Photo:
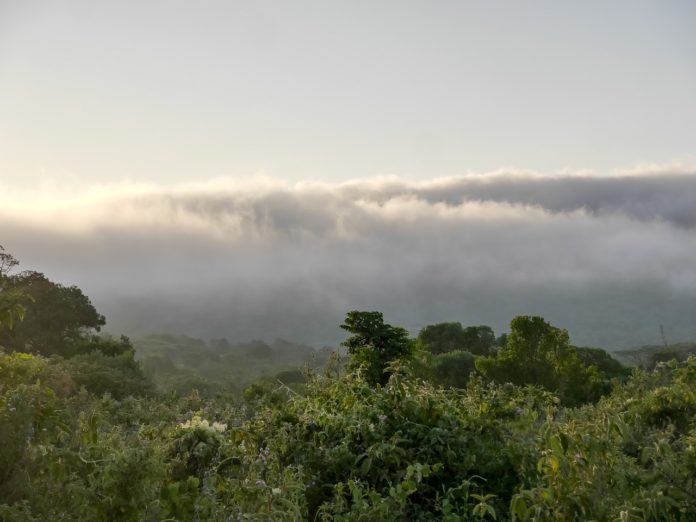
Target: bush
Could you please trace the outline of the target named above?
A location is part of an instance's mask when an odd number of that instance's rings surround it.
[[[63,364],[68,370],[76,384],[83,387],[90,393],[97,395],[108,393],[118,399],[130,396],[144,396],[152,391],[151,383],[146,379],[138,362],[133,359],[133,352],[125,352],[115,356],[108,356],[98,351],[78,355],[64,361]]]

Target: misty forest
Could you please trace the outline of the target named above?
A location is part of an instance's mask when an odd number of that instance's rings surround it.
[[[348,311],[341,326],[346,336],[340,347],[318,349],[284,340],[233,342],[224,338],[200,339],[178,335],[151,335],[133,340],[101,332],[106,322],[79,287],[57,284],[38,271],[20,271],[16,257],[3,249],[0,255],[0,518],[4,521],[83,520],[107,521],[298,520],[460,520],[574,521],[693,520],[696,509],[696,342],[645,346],[611,354],[601,348],[573,346],[566,330],[538,316],[513,316],[507,331],[498,335],[488,326],[446,322],[427,325],[413,339],[406,329],[386,323],[380,311]]]

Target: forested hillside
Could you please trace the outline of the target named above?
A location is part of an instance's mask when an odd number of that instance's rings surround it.
[[[133,339],[135,357],[160,391],[174,391],[178,394],[185,394],[195,390],[204,395],[223,393],[237,394],[255,381],[263,378],[280,379],[283,383],[304,382],[302,371],[305,367],[320,368],[327,363],[332,350],[328,346],[318,351],[309,346],[278,339],[269,344],[261,340],[233,343],[224,338],[205,340],[184,336],[162,335],[149,335]]]
[[[445,521],[491,520],[552,521],[579,520],[694,520],[696,505],[696,359],[685,351],[664,349],[641,358],[644,367],[627,368],[602,349],[573,346],[567,332],[537,316],[514,316],[506,334],[498,336],[486,325],[467,326],[454,322],[429,325],[413,340],[403,328],[387,324],[379,311],[349,311],[341,327],[347,332],[342,356],[283,341],[238,343],[157,335],[136,340],[99,335],[106,321],[78,288],[55,284],[39,272],[18,272],[15,258],[0,251],[0,521],[368,520]]]

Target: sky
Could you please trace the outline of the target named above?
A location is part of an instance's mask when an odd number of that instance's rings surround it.
[[[514,167],[549,173],[587,168],[605,174],[642,163],[695,162],[696,125],[696,5],[689,1],[542,2],[392,1],[325,2],[147,1],[0,1],[0,171],[5,184],[66,183],[107,183],[117,180],[146,180],[169,185],[203,177],[266,175],[294,181],[311,180],[338,181],[386,174],[421,179]]]
[[[567,328],[578,343],[617,347],[658,341],[661,323],[671,340],[696,339],[696,79],[696,4],[688,1],[544,2],[352,2],[0,1],[0,243],[28,268],[41,270],[58,282],[80,285],[106,315],[111,329],[137,333],[164,331],[239,339],[283,337],[317,344],[338,342],[340,317],[351,309],[381,309],[390,321],[416,331],[427,323],[447,320],[490,324],[500,333],[514,314],[538,313]]]

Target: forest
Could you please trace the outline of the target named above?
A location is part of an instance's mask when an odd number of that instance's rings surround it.
[[[17,259],[0,247],[0,521],[225,521],[229,520],[396,521],[533,521],[683,521],[696,519],[696,343],[648,346],[613,355],[600,348],[573,346],[567,331],[538,316],[513,316],[506,334],[496,335],[489,326],[445,322],[424,327],[414,339],[406,329],[386,323],[381,312],[350,310],[341,326],[347,335],[340,349],[315,349],[283,340],[242,342],[157,335],[131,340],[102,333],[106,320],[78,287],[57,284],[39,272],[19,271]]]

